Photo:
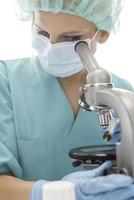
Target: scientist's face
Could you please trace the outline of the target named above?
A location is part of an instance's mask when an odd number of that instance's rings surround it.
[[[65,42],[70,41],[74,41],[81,40],[89,38],[92,39],[97,30],[96,26],[92,23],[88,21],[82,17],[74,15],[62,13],[55,14],[50,12],[38,11],[37,10],[34,14],[34,18],[33,23],[41,29],[41,33],[50,39],[51,43]],[[104,31],[100,30],[95,38],[92,43],[91,46],[92,51],[95,52],[96,48],[96,44],[97,42],[102,43],[106,41],[109,35],[106,31]]]

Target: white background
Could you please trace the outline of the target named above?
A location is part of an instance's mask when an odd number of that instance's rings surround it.
[[[134,29],[134,22],[133,24],[134,16],[134,0],[124,0],[124,8],[120,16],[120,28],[119,32],[115,35],[111,35],[108,42],[103,45],[99,45],[96,55],[97,59],[101,66],[118,75],[128,80],[134,87]],[[31,56],[31,22],[21,22],[17,17],[14,10],[16,4],[15,0],[0,0],[0,59],[11,59],[20,57]]]

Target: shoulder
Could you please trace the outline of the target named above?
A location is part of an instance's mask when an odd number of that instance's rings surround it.
[[[0,60],[0,77],[9,80],[9,82],[13,80],[13,79],[17,81],[24,79],[23,81],[30,78],[35,76],[36,68],[40,72],[41,69],[40,64],[37,58],[35,57],[30,57],[26,58],[22,58],[10,60]]]
[[[131,84],[126,80],[114,74],[111,74],[113,83],[114,83],[114,87],[128,90],[134,92],[134,90]]]
[[[11,79],[16,79],[17,81],[16,77],[18,76],[18,74],[21,74],[20,71],[19,67],[20,68],[25,68],[23,67],[27,64],[25,63],[29,63],[29,59],[28,58],[24,58],[22,59],[6,60],[0,60],[0,94],[3,94],[10,93],[10,83]],[[16,71],[18,71],[20,72],[16,73]]]
[[[24,66],[29,64],[30,62],[30,58],[19,58],[21,59],[6,60],[0,60],[0,74],[1,76],[9,72],[7,71],[10,70],[15,70],[15,69],[20,67],[23,66],[24,68]]]
[[[0,60],[0,82],[2,81],[5,85],[5,82],[11,92],[17,88],[18,90],[23,88],[36,87],[34,86],[39,87],[42,85],[44,88],[44,85],[50,85],[54,84],[54,80],[55,80],[52,75],[51,77],[42,67],[37,57],[28,57],[30,58],[25,58],[10,60]],[[2,87],[0,84],[0,88]]]
[[[21,59],[5,60],[0,60],[0,77],[5,78],[5,79],[8,78],[8,74],[12,71],[15,71],[21,68],[25,68],[23,67],[27,65],[30,63],[30,59],[28,58],[21,58]]]

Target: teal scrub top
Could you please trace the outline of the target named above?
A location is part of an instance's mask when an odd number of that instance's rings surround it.
[[[14,60],[0,61],[0,173],[10,172],[15,176],[22,179],[35,181],[40,179],[53,180],[61,179],[65,175],[82,168],[73,168],[70,160],[68,156],[68,152],[72,148],[85,145],[94,145],[103,144],[102,136],[98,122],[98,118],[95,112],[86,112],[81,109],[81,107],[75,120],[71,106],[57,78],[44,71],[37,59],[32,62],[30,58],[23,59],[18,59]],[[122,88],[132,91],[134,90],[128,82],[112,74],[114,85],[115,87]]]

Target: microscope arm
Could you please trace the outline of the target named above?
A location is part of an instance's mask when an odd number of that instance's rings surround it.
[[[106,89],[99,91],[97,91],[96,96],[96,102],[100,105],[102,105],[107,106],[112,108],[118,113],[120,120],[122,132],[121,139],[121,143],[117,144],[117,167],[119,171],[123,169],[125,169],[127,170],[129,175],[133,177],[134,177],[134,93],[126,91],[127,90],[112,88],[114,89],[109,88],[111,89]]]

